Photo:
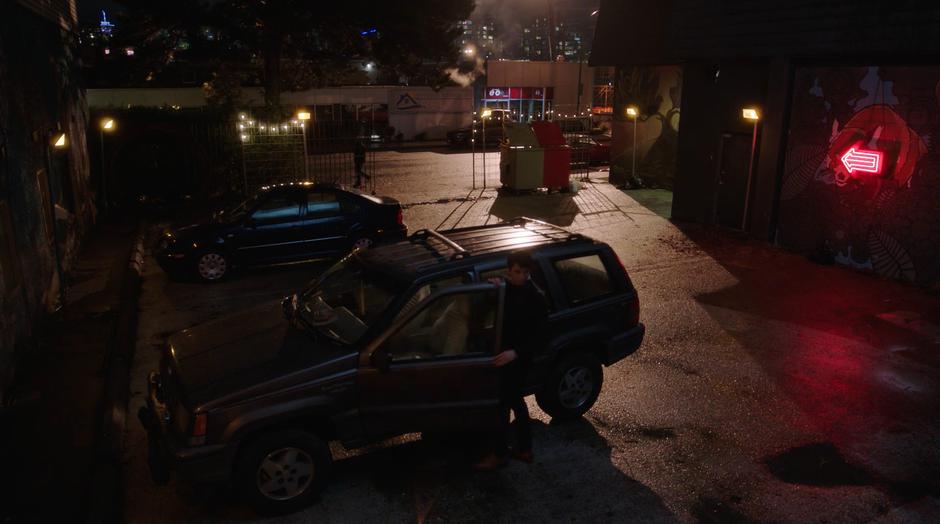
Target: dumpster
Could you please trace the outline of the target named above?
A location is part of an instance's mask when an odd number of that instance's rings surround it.
[[[533,130],[528,124],[504,122],[504,135],[506,139],[500,147],[500,182],[504,187],[514,190],[529,190],[543,187],[543,178],[544,152],[539,146],[537,137]]]
[[[531,126],[544,153],[543,166],[543,177],[542,186],[551,189],[564,189],[569,187],[570,171],[572,152],[565,139],[558,124],[553,122],[533,122]]]

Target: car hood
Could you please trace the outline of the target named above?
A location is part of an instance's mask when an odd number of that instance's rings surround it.
[[[355,367],[357,354],[350,349],[338,347],[327,341],[314,339],[310,334],[288,322],[284,317],[279,301],[260,305],[239,313],[185,330],[170,337],[168,341],[169,358],[177,376],[177,382],[189,404],[193,406],[221,405],[251,397],[286,384],[328,375]]]
[[[201,240],[206,238],[215,237],[228,227],[229,225],[221,222],[205,222],[192,224],[177,228],[171,232],[176,239],[184,241],[195,240]]]

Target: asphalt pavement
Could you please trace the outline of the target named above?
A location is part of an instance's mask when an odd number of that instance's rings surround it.
[[[638,353],[605,370],[605,385],[596,406],[579,422],[555,425],[531,400],[536,461],[485,474],[470,472],[461,450],[444,448],[411,435],[352,452],[334,445],[335,477],[315,506],[277,521],[281,522],[940,522],[940,425],[937,418],[940,336],[940,301],[915,288],[842,268],[814,265],[802,257],[707,228],[678,224],[668,220],[669,193],[656,190],[621,191],[607,183],[605,171],[594,172],[577,193],[513,195],[496,192],[498,155],[488,157],[485,190],[478,156],[445,151],[378,152],[377,194],[394,196],[405,204],[405,220],[411,229],[479,225],[521,215],[543,219],[612,244],[639,291],[647,338]],[[145,264],[129,413],[143,404],[146,373],[155,367],[166,335],[292,292],[323,270],[324,263],[245,271],[217,285],[170,281],[149,258]],[[145,432],[129,417],[125,435],[125,519],[132,522],[260,520],[226,490],[172,483],[165,487],[153,487],[147,474]]]

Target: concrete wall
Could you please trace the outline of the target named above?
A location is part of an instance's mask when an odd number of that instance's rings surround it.
[[[795,71],[786,159],[782,177],[777,240],[781,245],[804,252],[830,253],[838,263],[929,286],[940,286],[940,147],[933,138],[940,135],[940,66],[907,67],[800,67]],[[852,146],[880,152],[885,156],[881,174],[850,172],[840,159]]]
[[[824,56],[840,58],[851,56],[882,57],[899,56],[928,56],[940,53],[940,3],[921,0],[897,0],[890,2],[867,0],[846,1],[838,0],[724,0],[720,2],[696,0],[602,0],[591,58],[592,63],[600,65],[662,64],[690,60],[734,59],[770,57],[809,57]]]
[[[678,141],[678,163],[674,187],[673,218],[706,223],[715,223],[718,216],[726,184],[722,180],[721,166],[722,156],[730,154],[723,150],[723,139],[739,137],[750,142],[752,124],[742,118],[742,108],[747,107],[765,108],[769,64],[765,62],[722,62],[720,66],[712,61],[689,62],[683,66],[682,79],[683,83],[681,107],[682,121]],[[758,165],[775,163],[773,158],[758,157]],[[759,128],[759,148],[762,135],[766,133],[765,128]],[[753,201],[757,185],[753,184],[751,196]],[[742,207],[744,196],[742,192],[740,200]],[[751,203],[751,214],[756,206]],[[773,172],[768,172],[767,176],[774,177]],[[756,236],[767,236],[764,232]]]
[[[343,86],[282,93],[282,106],[308,107],[334,104],[387,106],[389,116],[389,123],[408,140],[420,136],[427,139],[442,139],[449,130],[470,124],[473,107],[473,88],[450,87],[435,91],[429,87]],[[156,107],[188,109],[207,106],[204,92],[199,88],[156,88],[152,89],[88,89],[89,106],[93,109],[118,109]],[[263,94],[261,89],[242,89],[242,106],[251,108],[263,105]]]
[[[35,333],[32,328],[39,317],[57,305],[60,286],[59,267],[66,272],[84,234],[94,219],[95,212],[90,180],[86,141],[87,113],[83,91],[80,87],[75,55],[75,34],[62,26],[71,14],[70,3],[61,4],[70,9],[63,17],[51,18],[15,2],[1,2],[0,7],[0,320],[3,324],[0,340],[0,395],[12,379],[15,363],[32,345]],[[66,148],[53,148],[54,137],[65,133]]]
[[[682,75],[680,66],[638,66],[617,68],[612,126],[610,182],[619,185],[629,184],[671,189],[675,178],[682,85]],[[640,113],[636,121],[625,114],[627,106],[636,106]],[[634,130],[636,130],[636,144],[635,161],[636,175],[634,179]]]

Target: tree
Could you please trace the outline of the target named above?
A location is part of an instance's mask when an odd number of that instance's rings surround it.
[[[456,40],[460,33],[459,21],[468,18],[474,7],[474,0],[412,0],[408,2],[377,2],[365,0],[343,0],[335,2],[314,2],[307,0],[232,0],[228,1],[156,0],[121,0],[127,8],[124,27],[118,37],[138,48],[136,63],[144,66],[137,75],[153,79],[173,63],[185,62],[205,66],[207,86],[232,84],[232,74],[249,83],[251,77],[259,71],[267,107],[273,112],[279,111],[281,91],[285,89],[301,89],[331,83],[349,71],[354,59],[374,61],[383,73],[409,77],[418,74],[425,65],[432,65],[439,73],[459,57]]]

